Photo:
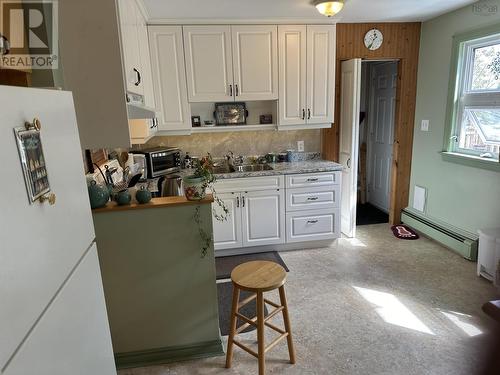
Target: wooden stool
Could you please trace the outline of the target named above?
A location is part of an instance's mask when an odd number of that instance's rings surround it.
[[[295,356],[287,304],[284,287],[286,279],[286,272],[284,268],[275,262],[265,261],[251,261],[238,266],[232,271],[231,276],[233,287],[233,294],[230,332],[227,346],[226,369],[231,367],[233,348],[233,344],[239,347],[257,358],[259,363],[259,375],[264,375],[265,371],[265,353],[286,337],[287,338],[290,363],[295,364]],[[234,339],[236,335],[251,325],[257,327],[258,349],[258,353]],[[239,309],[255,299],[257,299],[257,317],[249,318],[239,313]],[[266,347],[264,340],[264,326],[271,328],[281,335],[274,340]],[[280,304],[275,303],[264,298],[262,293],[274,290],[279,288]],[[285,328],[284,330],[268,322],[273,317],[282,311]],[[254,294],[239,303],[240,290],[253,292]],[[264,307],[265,303],[276,308],[265,317]],[[239,318],[244,322],[246,322],[237,329],[237,320]]]

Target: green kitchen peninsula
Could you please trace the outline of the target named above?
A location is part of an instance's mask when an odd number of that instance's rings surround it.
[[[92,210],[100,264],[116,363],[118,368],[134,367],[224,354],[219,330],[214,251],[211,243],[206,254],[202,257],[203,242],[194,219],[195,211],[199,210],[202,228],[212,236],[212,219],[211,210],[212,196],[198,202],[191,202],[182,197],[155,198],[149,204],[120,206],[110,202],[105,208]]]

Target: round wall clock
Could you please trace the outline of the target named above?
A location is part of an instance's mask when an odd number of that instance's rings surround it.
[[[365,46],[370,50],[376,50],[381,47],[383,40],[383,35],[381,31],[375,28],[370,30],[365,34],[364,41]]]

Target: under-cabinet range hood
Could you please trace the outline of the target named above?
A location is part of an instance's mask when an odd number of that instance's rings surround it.
[[[129,119],[153,119],[157,116],[154,108],[148,107],[145,105],[144,96],[130,92],[127,92],[126,96],[127,106],[127,110]]]

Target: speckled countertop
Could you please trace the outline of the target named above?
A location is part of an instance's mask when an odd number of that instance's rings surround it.
[[[342,165],[334,162],[318,159],[320,160],[310,160],[293,162],[271,163],[268,164],[274,169],[270,170],[247,172],[235,172],[215,175],[218,180],[235,178],[254,177],[295,174],[337,171],[342,170]],[[183,177],[190,174],[191,170],[185,169],[180,172]]]

